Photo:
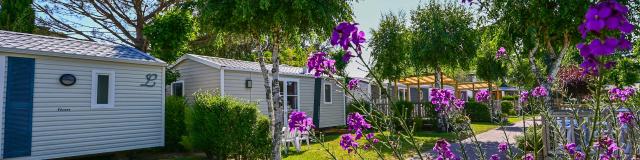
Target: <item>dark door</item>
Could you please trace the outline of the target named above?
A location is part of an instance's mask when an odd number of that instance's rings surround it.
[[[34,71],[35,63],[34,59],[28,58],[8,57],[7,60],[6,93],[6,106],[4,126],[4,141],[3,158],[7,158],[29,156],[31,155],[32,129],[33,101],[34,79]]]

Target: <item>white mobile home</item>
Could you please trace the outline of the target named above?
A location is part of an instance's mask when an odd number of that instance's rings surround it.
[[[179,72],[181,76],[178,80],[171,85],[171,92],[173,95],[184,96],[189,100],[193,99],[192,94],[198,91],[207,91],[218,92],[223,95],[236,97],[240,99],[257,103],[262,113],[267,114],[267,107],[264,83],[264,79],[261,73],[259,63],[198,55],[186,54],[174,63],[171,68]],[[318,79],[321,87],[316,87],[316,79],[310,74],[305,73],[304,68],[281,65],[280,67],[281,92],[284,98],[285,110],[290,111],[296,109],[306,112],[308,116],[314,116],[314,98],[318,98],[319,104],[319,114],[318,119],[320,128],[345,125],[345,95],[341,88],[332,81],[325,79]],[[271,69],[270,65],[267,65],[267,69]]]
[[[49,159],[162,146],[164,142],[164,69],[165,63],[131,47],[20,33],[0,31],[0,95],[2,103],[0,103],[0,159]]]

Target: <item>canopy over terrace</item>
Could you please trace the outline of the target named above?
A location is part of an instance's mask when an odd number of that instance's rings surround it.
[[[487,82],[458,82],[454,79],[450,78],[445,75],[442,75],[442,84],[452,86],[456,89],[455,90],[456,96],[460,96],[460,91],[464,90],[475,91],[477,90],[489,88],[490,85],[499,89],[496,84],[491,84]],[[434,85],[435,83],[435,75],[426,75],[424,76],[416,76],[403,78],[399,80],[397,82],[405,85],[409,87],[411,86]],[[498,93],[498,90],[494,91]]]

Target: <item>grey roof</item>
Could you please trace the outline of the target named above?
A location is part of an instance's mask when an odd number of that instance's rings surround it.
[[[27,53],[37,52],[41,54],[49,54],[83,56],[105,58],[110,58],[128,61],[133,61],[157,63],[164,63],[163,61],[155,58],[148,54],[131,47],[123,45],[108,44],[64,38],[45,36],[14,32],[0,30],[0,49],[3,51]]]
[[[200,55],[189,54],[189,56],[197,57],[198,58],[206,61],[223,67],[227,69],[243,70],[248,71],[255,71],[260,72],[261,70],[260,64],[258,62],[246,61],[230,59],[215,57],[206,56]],[[306,73],[304,70],[306,69],[299,67],[295,67],[282,64],[279,67],[281,73],[287,74],[310,75],[312,74]],[[266,66],[270,71],[271,67],[271,64],[267,64]]]

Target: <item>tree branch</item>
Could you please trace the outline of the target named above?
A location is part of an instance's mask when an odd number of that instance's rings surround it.
[[[534,54],[537,52],[539,44],[537,43],[535,43],[535,45],[533,49],[529,52],[529,57],[528,55],[529,62],[531,66],[532,71],[534,74],[538,83],[540,84],[544,81],[544,77],[543,79],[542,75],[535,62],[535,59]]]

